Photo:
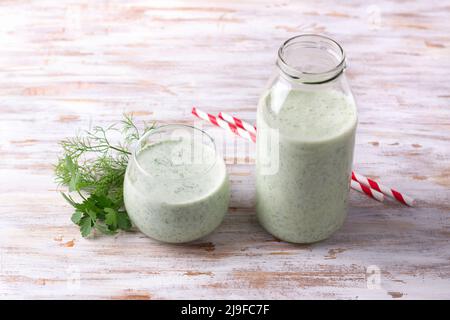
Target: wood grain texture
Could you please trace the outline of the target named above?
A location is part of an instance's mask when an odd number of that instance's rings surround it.
[[[450,81],[450,6],[445,1],[382,1],[372,6],[361,0],[336,3],[332,1],[105,1],[30,1],[0,1],[0,4],[0,255],[0,298],[95,298],[110,299],[225,298],[413,299],[420,298],[450,298]],[[359,107],[355,170],[401,190],[420,200],[418,208],[407,208],[392,202],[380,204],[355,192],[351,192],[351,208],[344,227],[328,240],[310,245],[295,245],[277,241],[258,225],[254,212],[254,147],[209,126],[203,126],[221,141],[232,182],[231,208],[223,224],[210,236],[189,245],[165,245],[152,240],[137,232],[85,240],[69,219],[72,210],[61,198],[53,181],[52,166],[59,151],[57,141],[93,124],[106,125],[120,118],[123,112],[133,112],[139,117],[166,123],[195,121],[189,114],[192,105],[214,112],[227,111],[254,122],[257,99],[273,69],[277,49],[283,40],[303,32],[324,33],[337,39],[345,48],[349,61],[348,75]],[[380,285],[376,280],[377,270],[380,274]]]

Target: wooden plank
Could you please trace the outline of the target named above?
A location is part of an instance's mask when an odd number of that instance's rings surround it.
[[[1,1],[0,6],[0,173],[3,182],[0,187],[0,298],[120,298],[143,299],[192,298],[338,298],[357,299],[448,298],[450,294],[450,147],[450,85],[448,78],[450,67],[450,8],[445,2],[385,1],[370,6],[363,1],[332,2],[236,1],[73,1],[69,2],[35,1]],[[123,112],[135,112],[140,118],[167,122],[195,123],[189,113],[192,105],[214,112],[227,111],[254,122],[257,99],[273,69],[277,49],[283,40],[302,32],[325,33],[335,38],[344,46],[349,58],[348,76],[358,103],[359,117],[355,163],[356,170],[406,192],[420,200],[418,208],[407,208],[392,202],[381,204],[351,192],[351,208],[345,226],[330,239],[313,245],[294,245],[277,241],[259,226],[254,215],[254,147],[209,126],[203,127],[221,140],[232,183],[232,200],[229,214],[216,233],[189,245],[163,245],[136,232],[85,240],[69,220],[71,210],[59,195],[53,180],[52,166],[59,151],[57,141],[93,124],[108,124],[119,119]],[[233,152],[233,143],[239,143],[239,152]]]

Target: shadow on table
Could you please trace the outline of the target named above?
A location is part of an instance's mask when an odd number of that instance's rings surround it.
[[[191,243],[175,245],[167,245],[183,254],[190,254],[213,258],[244,255],[256,255],[265,253],[282,255],[284,253],[297,250],[303,250],[326,249],[331,247],[378,244],[382,241],[394,241],[404,239],[406,233],[415,233],[417,225],[414,218],[418,216],[418,209],[399,206],[392,206],[387,210],[371,207],[361,207],[351,206],[344,225],[328,239],[310,244],[298,244],[288,243],[277,239],[263,229],[259,224],[253,210],[237,210],[228,214],[221,226],[208,236]]]

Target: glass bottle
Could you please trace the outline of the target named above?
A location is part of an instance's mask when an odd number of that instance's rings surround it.
[[[259,101],[257,115],[257,134],[256,209],[259,222],[269,232],[281,240],[296,243],[310,243],[326,239],[343,224],[347,213],[348,201],[357,117],[356,105],[345,75],[346,59],[342,47],[335,41],[327,37],[313,34],[303,34],[287,40],[279,49],[275,72]]]

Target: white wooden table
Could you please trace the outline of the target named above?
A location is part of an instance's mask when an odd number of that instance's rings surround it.
[[[443,1],[391,1],[368,5],[366,1],[348,1],[339,5],[332,1],[115,1],[1,1],[0,9],[0,298],[118,298],[122,299],[213,298],[252,298],[387,299],[450,298],[450,6]],[[162,123],[177,122],[194,123],[189,111],[193,104],[212,112],[228,111],[250,121],[254,121],[257,100],[273,68],[277,49],[283,40],[303,32],[323,33],[333,37],[345,47],[349,61],[348,75],[359,106],[359,121],[355,161],[356,170],[405,192],[422,201],[416,208],[408,208],[392,202],[379,203],[351,191],[351,208],[344,227],[330,239],[313,245],[295,245],[277,241],[258,225],[254,212],[254,147],[239,141],[238,154],[226,154],[232,185],[231,208],[223,224],[211,235],[190,245],[163,245],[137,232],[85,240],[70,221],[71,209],[60,196],[54,183],[52,167],[59,152],[58,141],[94,124],[105,125],[118,120],[123,112],[134,112],[137,117]],[[237,140],[227,135],[224,144],[229,150]],[[214,135],[221,136],[219,129],[203,126]]]

